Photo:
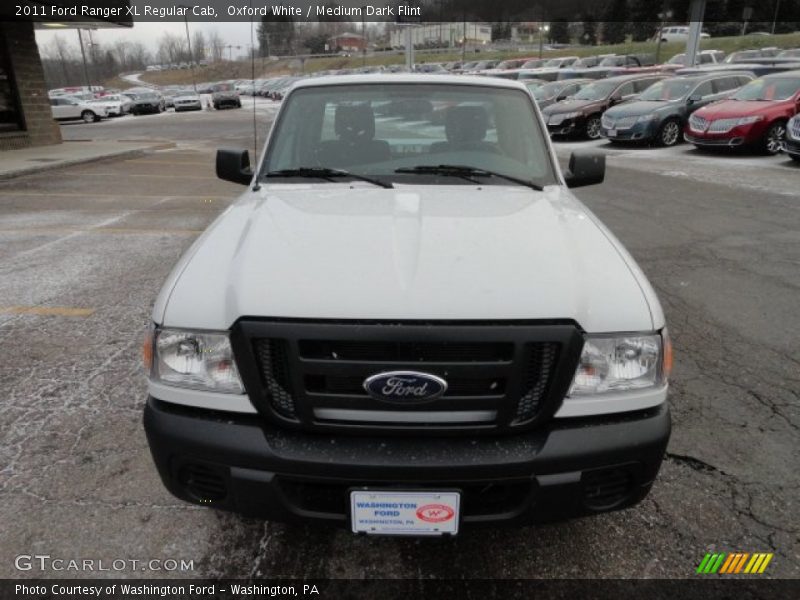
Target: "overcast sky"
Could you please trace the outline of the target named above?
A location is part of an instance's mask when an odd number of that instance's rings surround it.
[[[100,44],[111,44],[118,40],[141,41],[153,55],[157,50],[158,39],[166,32],[174,34],[185,35],[185,26],[183,22],[136,22],[132,28],[121,27],[98,29],[92,33],[94,42]],[[207,32],[216,29],[226,44],[231,44],[243,47],[237,54],[246,56],[248,52],[246,45],[250,43],[250,22],[189,22],[190,34],[197,30]],[[74,29],[44,30],[40,29],[35,32],[37,41],[40,46],[48,45],[56,34],[72,44],[78,50],[78,31]],[[258,23],[254,23],[254,42],[258,44],[256,35]],[[235,48],[233,52],[237,56]]]

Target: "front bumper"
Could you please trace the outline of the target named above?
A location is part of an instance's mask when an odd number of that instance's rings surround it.
[[[575,118],[566,119],[555,124],[547,124],[549,134],[552,136],[574,136],[584,131],[585,125],[585,117],[577,117]]]
[[[348,522],[348,490],[355,487],[414,489],[461,489],[463,524],[524,525],[598,513],[633,506],[646,496],[658,472],[670,433],[670,416],[666,403],[647,411],[589,419],[556,420],[534,432],[519,435],[497,436],[376,437],[318,434],[290,431],[267,424],[261,416],[245,416],[183,407],[149,398],[145,409],[144,424],[151,452],[164,485],[177,497],[192,503],[239,512],[246,516],[286,522],[314,522],[346,526]]]
[[[601,127],[601,136],[612,141],[642,141],[652,139],[657,133],[660,121],[649,121],[647,122],[637,123],[631,127],[622,129],[614,129],[615,135],[609,135],[610,131],[607,127]]]
[[[787,137],[784,142],[784,148],[785,152],[791,155],[796,156],[800,156],[800,140],[795,140],[791,138]]]

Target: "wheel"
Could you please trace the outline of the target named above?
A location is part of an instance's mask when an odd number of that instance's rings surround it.
[[[670,119],[662,124],[658,132],[656,140],[660,146],[669,147],[676,145],[681,141],[681,124],[679,120],[675,119]]]
[[[237,104],[237,108],[241,108],[242,106],[241,101],[238,101]]]
[[[589,139],[594,140],[600,138],[601,126],[601,120],[599,115],[595,115],[588,118],[586,122],[586,134]]]
[[[779,121],[770,126],[764,137],[763,146],[764,152],[770,155],[775,155],[781,152],[786,133],[786,123]]]
[[[791,154],[789,155],[792,160],[796,162],[800,162],[800,155]]]
[[[87,123],[91,123],[98,119],[96,119],[96,115],[93,111],[89,110],[86,110],[81,113],[81,117],[84,122]]]
[[[213,105],[214,109],[219,110],[219,104],[217,103],[213,103]]]

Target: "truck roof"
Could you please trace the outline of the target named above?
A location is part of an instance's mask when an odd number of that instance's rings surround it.
[[[437,84],[470,85],[489,87],[519,89],[527,91],[523,84],[516,81],[500,78],[480,76],[459,75],[400,73],[392,74],[366,74],[326,76],[301,80],[295,83],[295,89],[310,87],[344,85],[396,83],[413,84]]]

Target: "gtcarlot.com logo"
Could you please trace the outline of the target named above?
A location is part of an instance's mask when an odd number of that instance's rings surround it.
[[[698,574],[763,574],[767,567],[774,555],[773,553],[707,553],[698,566],[696,572]]]
[[[60,571],[83,572],[106,571],[178,571],[182,572],[194,570],[194,561],[181,559],[81,559],[53,557],[49,555],[22,555],[15,556],[14,565],[18,571]]]

